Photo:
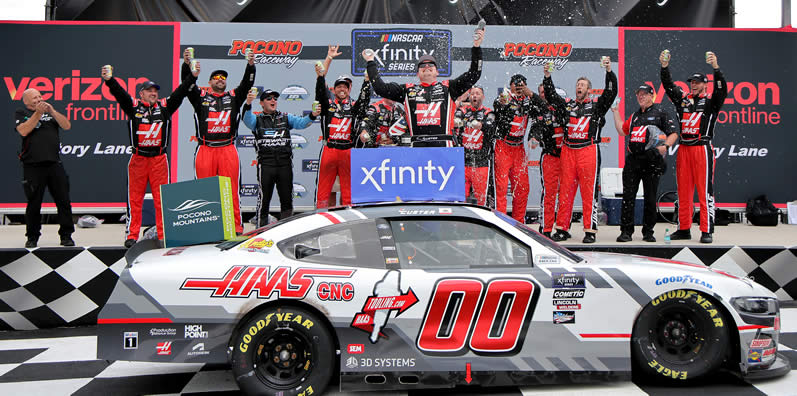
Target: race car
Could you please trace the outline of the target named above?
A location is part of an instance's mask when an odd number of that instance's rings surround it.
[[[128,264],[98,319],[98,359],[133,361],[228,363],[242,391],[248,394],[321,395],[335,376],[342,391],[549,384],[630,379],[631,372],[674,382],[693,380],[724,368],[748,379],[781,376],[790,370],[789,362],[777,353],[780,326],[778,301],[773,293],[753,281],[700,265],[646,257],[592,252],[573,253],[504,214],[474,205],[424,202],[379,204],[319,210],[300,214],[221,243],[163,249],[139,243],[127,253]]]

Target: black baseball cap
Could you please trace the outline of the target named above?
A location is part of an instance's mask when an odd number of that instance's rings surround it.
[[[424,63],[431,63],[435,65],[436,68],[437,66],[436,59],[431,55],[424,55],[420,57],[418,61],[418,65],[420,65]]]
[[[273,96],[277,99],[280,95],[281,94],[277,91],[269,89],[265,89],[260,95],[260,97],[259,97],[261,101],[265,100],[268,96]]]
[[[647,84],[641,84],[635,91],[635,93],[638,93],[640,91],[645,91],[646,93],[653,94],[654,92],[654,88]]]
[[[228,73],[224,70],[214,70],[210,75],[211,78],[216,75],[222,75],[226,78],[228,77]]]
[[[687,80],[687,82],[691,82],[693,80],[706,83],[708,82],[708,80],[705,74],[699,73],[694,73],[694,74],[690,76]]]
[[[146,81],[139,86],[139,91],[148,89],[153,87],[158,90],[160,90],[160,86],[154,82],[152,81]]]
[[[510,84],[517,84],[523,82],[521,83],[526,84],[526,80],[527,81],[526,77],[521,74],[514,74],[510,79]]]
[[[338,85],[341,84],[345,84],[351,88],[352,80],[349,76],[345,75],[340,75],[335,81],[333,87]]]

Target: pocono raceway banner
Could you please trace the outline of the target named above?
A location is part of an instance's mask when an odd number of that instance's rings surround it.
[[[438,59],[442,79],[454,78],[469,69],[473,26],[423,25],[169,23],[25,23],[0,23],[6,38],[5,53],[21,55],[5,57],[2,78],[9,95],[0,100],[0,114],[5,114],[9,131],[4,135],[0,160],[5,166],[7,187],[0,194],[0,211],[24,209],[25,201],[21,186],[22,170],[16,154],[22,144],[19,135],[12,127],[14,109],[22,106],[21,93],[31,87],[39,89],[57,110],[71,118],[72,129],[61,134],[61,155],[70,178],[71,196],[76,213],[97,208],[124,208],[126,199],[126,170],[130,149],[123,114],[101,82],[99,70],[102,65],[113,64],[114,73],[133,96],[135,84],[150,78],[161,85],[164,98],[178,82],[181,50],[192,46],[202,67],[198,85],[207,87],[210,70],[223,69],[229,71],[228,88],[237,87],[245,67],[244,50],[254,48],[257,66],[255,87],[280,91],[278,110],[295,114],[308,114],[314,99],[315,76],[313,64],[326,56],[328,44],[340,44],[342,54],[333,61],[326,78],[329,84],[341,73],[354,76],[353,95],[360,89],[365,64],[360,55],[364,48],[377,50],[386,82],[416,82],[415,65],[419,56],[429,52]],[[706,50],[714,51],[729,82],[734,83],[718,120],[715,144],[717,159],[715,186],[717,204],[743,205],[750,196],[765,193],[778,205],[797,198],[797,186],[766,177],[774,173],[787,175],[795,166],[794,152],[797,142],[795,117],[782,109],[796,100],[780,91],[794,85],[795,58],[780,55],[795,47],[795,31],[681,30],[586,27],[532,27],[488,26],[483,46],[484,68],[478,84],[484,87],[488,108],[513,74],[523,73],[534,91],[542,79],[542,64],[549,59],[555,61],[554,84],[567,96],[573,95],[576,80],[583,75],[592,81],[595,96],[602,92],[605,73],[598,63],[601,56],[611,56],[613,70],[618,74],[625,116],[637,108],[632,88],[647,80],[658,90],[657,100],[672,108],[660,87],[658,53],[663,48],[671,49],[673,78],[681,84],[692,71],[711,72],[703,57]],[[313,208],[321,132],[317,122],[306,129],[292,131],[294,152],[294,205],[298,211]],[[174,119],[170,152],[171,181],[194,179],[193,161],[196,143],[192,108],[186,99]],[[245,210],[254,210],[257,198],[256,158],[252,133],[241,122],[237,141],[241,170],[241,204]],[[603,167],[621,167],[624,147],[616,132],[609,111],[600,143]],[[529,209],[540,206],[539,149],[528,151],[530,188]],[[674,168],[662,178],[660,192],[674,190]],[[678,148],[672,148],[667,158],[672,168]],[[279,210],[276,196],[272,200],[272,210]],[[257,100],[253,110],[261,111]]]

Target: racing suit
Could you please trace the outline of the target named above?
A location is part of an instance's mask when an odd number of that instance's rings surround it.
[[[396,121],[405,117],[405,113],[401,105],[395,103],[391,105],[385,99],[381,99],[367,107],[365,118],[362,123],[361,131],[367,131],[369,136],[368,142],[365,143],[365,147],[394,146],[400,144],[400,136],[395,135],[397,129],[392,127]],[[390,141],[390,144],[380,143]]]
[[[473,187],[473,195],[476,199],[478,204],[484,206],[486,202],[487,189],[492,151],[495,116],[490,108],[482,106],[478,109],[471,106],[457,108],[455,115],[455,120],[461,120],[463,126],[454,128],[456,139],[464,149],[465,171],[465,194],[467,197]],[[475,129],[469,125],[476,120],[482,124],[481,129]]]
[[[546,105],[541,113],[532,123],[530,134],[539,141],[542,147],[542,153],[540,159],[540,172],[542,189],[541,195],[540,232],[550,233],[553,229],[556,217],[557,200],[561,177],[561,161],[560,157],[562,148],[564,132],[568,117],[567,113],[555,110],[552,106]]]
[[[494,100],[494,106],[496,115],[495,168],[494,177],[496,210],[507,212],[506,198],[510,180],[512,188],[512,218],[524,224],[529,191],[528,163],[524,143],[526,130],[528,126],[529,118],[536,118],[545,105],[542,99],[534,93],[532,97],[522,96],[511,96],[506,104],[501,104],[499,99]]]
[[[367,65],[368,74],[371,78],[376,93],[381,96],[404,104],[411,141],[413,147],[453,147],[453,121],[455,109],[454,100],[472,87],[480,79],[482,67],[482,52],[480,47],[471,47],[471,64],[469,70],[455,79],[440,81],[430,84],[422,83],[418,84],[410,83],[402,84],[384,82],[379,74],[376,61],[369,61]]]
[[[700,210],[700,231],[707,233],[714,233],[715,207],[713,185],[715,162],[712,142],[718,114],[727,96],[727,85],[722,72],[718,69],[714,69],[714,90],[712,94],[691,95],[683,93],[680,88],[674,85],[668,68],[661,68],[662,85],[674,105],[681,124],[680,141],[676,159],[676,176],[679,210],[678,216],[679,230],[689,230],[692,222],[694,188],[697,187]]]
[[[313,120],[310,115],[301,117],[277,111],[271,114],[263,113],[255,116],[252,112],[249,105],[245,105],[243,121],[246,126],[251,129],[255,137],[258,167],[257,171],[259,186],[257,209],[258,218],[257,227],[265,226],[268,222],[269,208],[275,184],[280,202],[280,220],[289,217],[293,214],[292,198],[293,190],[293,170],[291,137],[290,129],[304,129],[310,126]]]
[[[588,99],[582,102],[571,99],[566,100],[558,95],[550,77],[544,78],[543,83],[546,97],[551,105],[558,111],[566,111],[569,117],[560,159],[562,172],[560,185],[559,204],[556,221],[556,229],[567,232],[570,226],[576,189],[580,188],[582,201],[583,219],[583,227],[586,232],[597,232],[597,205],[600,162],[600,152],[598,146],[600,142],[600,131],[605,123],[604,116],[617,95],[617,76],[609,70],[605,77],[605,87],[602,94],[595,101]]]
[[[241,81],[236,89],[218,94],[210,90],[201,90],[195,85],[189,90],[188,97],[195,111],[194,118],[198,144],[195,154],[195,178],[203,178],[217,176],[225,176],[230,178],[232,191],[233,205],[236,233],[243,233],[243,228],[239,202],[240,170],[240,164],[237,150],[234,144],[240,119],[240,109],[245,102],[248,91],[253,85],[255,77],[255,65],[247,65]],[[181,77],[190,74],[190,68],[188,64],[182,63]]]
[[[677,132],[677,126],[673,120],[655,104],[644,110],[640,109],[633,113],[622,125],[623,132],[629,135],[626,157],[622,175],[623,185],[623,200],[621,212],[621,232],[629,235],[633,235],[635,200],[641,179],[644,189],[644,210],[642,234],[646,236],[653,235],[656,218],[656,201],[659,179],[666,170],[666,163],[664,158],[656,148],[664,143],[665,137]],[[663,132],[667,136],[657,136],[659,131]],[[655,126],[658,130],[654,131],[649,126]]]
[[[190,87],[195,84],[196,79],[190,72],[180,86],[166,98],[160,99],[152,104],[132,98],[114,77],[104,82],[128,118],[128,133],[133,151],[128,164],[128,195],[126,229],[126,239],[138,240],[142,217],[142,205],[148,182],[152,191],[155,210],[156,227],[159,239],[164,239],[163,222],[160,194],[160,186],[169,183],[169,166],[166,150],[170,137],[171,115],[179,108],[187,94]]]
[[[366,111],[370,98],[370,85],[369,81],[364,81],[358,99],[354,102],[349,98],[341,100],[333,96],[326,86],[324,76],[318,76],[316,85],[315,100],[320,102],[322,136],[325,143],[321,150],[316,186],[316,208],[325,208],[329,206],[329,196],[336,178],[339,177],[341,189],[341,206],[351,205],[351,182],[350,153],[356,139],[355,135],[360,123],[365,117]]]

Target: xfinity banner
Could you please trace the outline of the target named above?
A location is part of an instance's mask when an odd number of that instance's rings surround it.
[[[364,49],[372,49],[375,53],[375,59],[382,76],[413,76],[417,73],[416,69],[418,61],[422,55],[433,55],[437,63],[437,68],[440,76],[451,76],[451,58],[452,34],[451,30],[429,29],[373,29],[369,30],[353,29],[352,34],[352,75],[363,76],[366,68],[366,63],[361,54]]]
[[[398,197],[403,201],[413,200],[464,201],[465,195],[464,164],[464,148],[416,148],[398,147],[396,148],[364,149],[353,149],[351,155],[351,197],[353,203],[396,201]]]

